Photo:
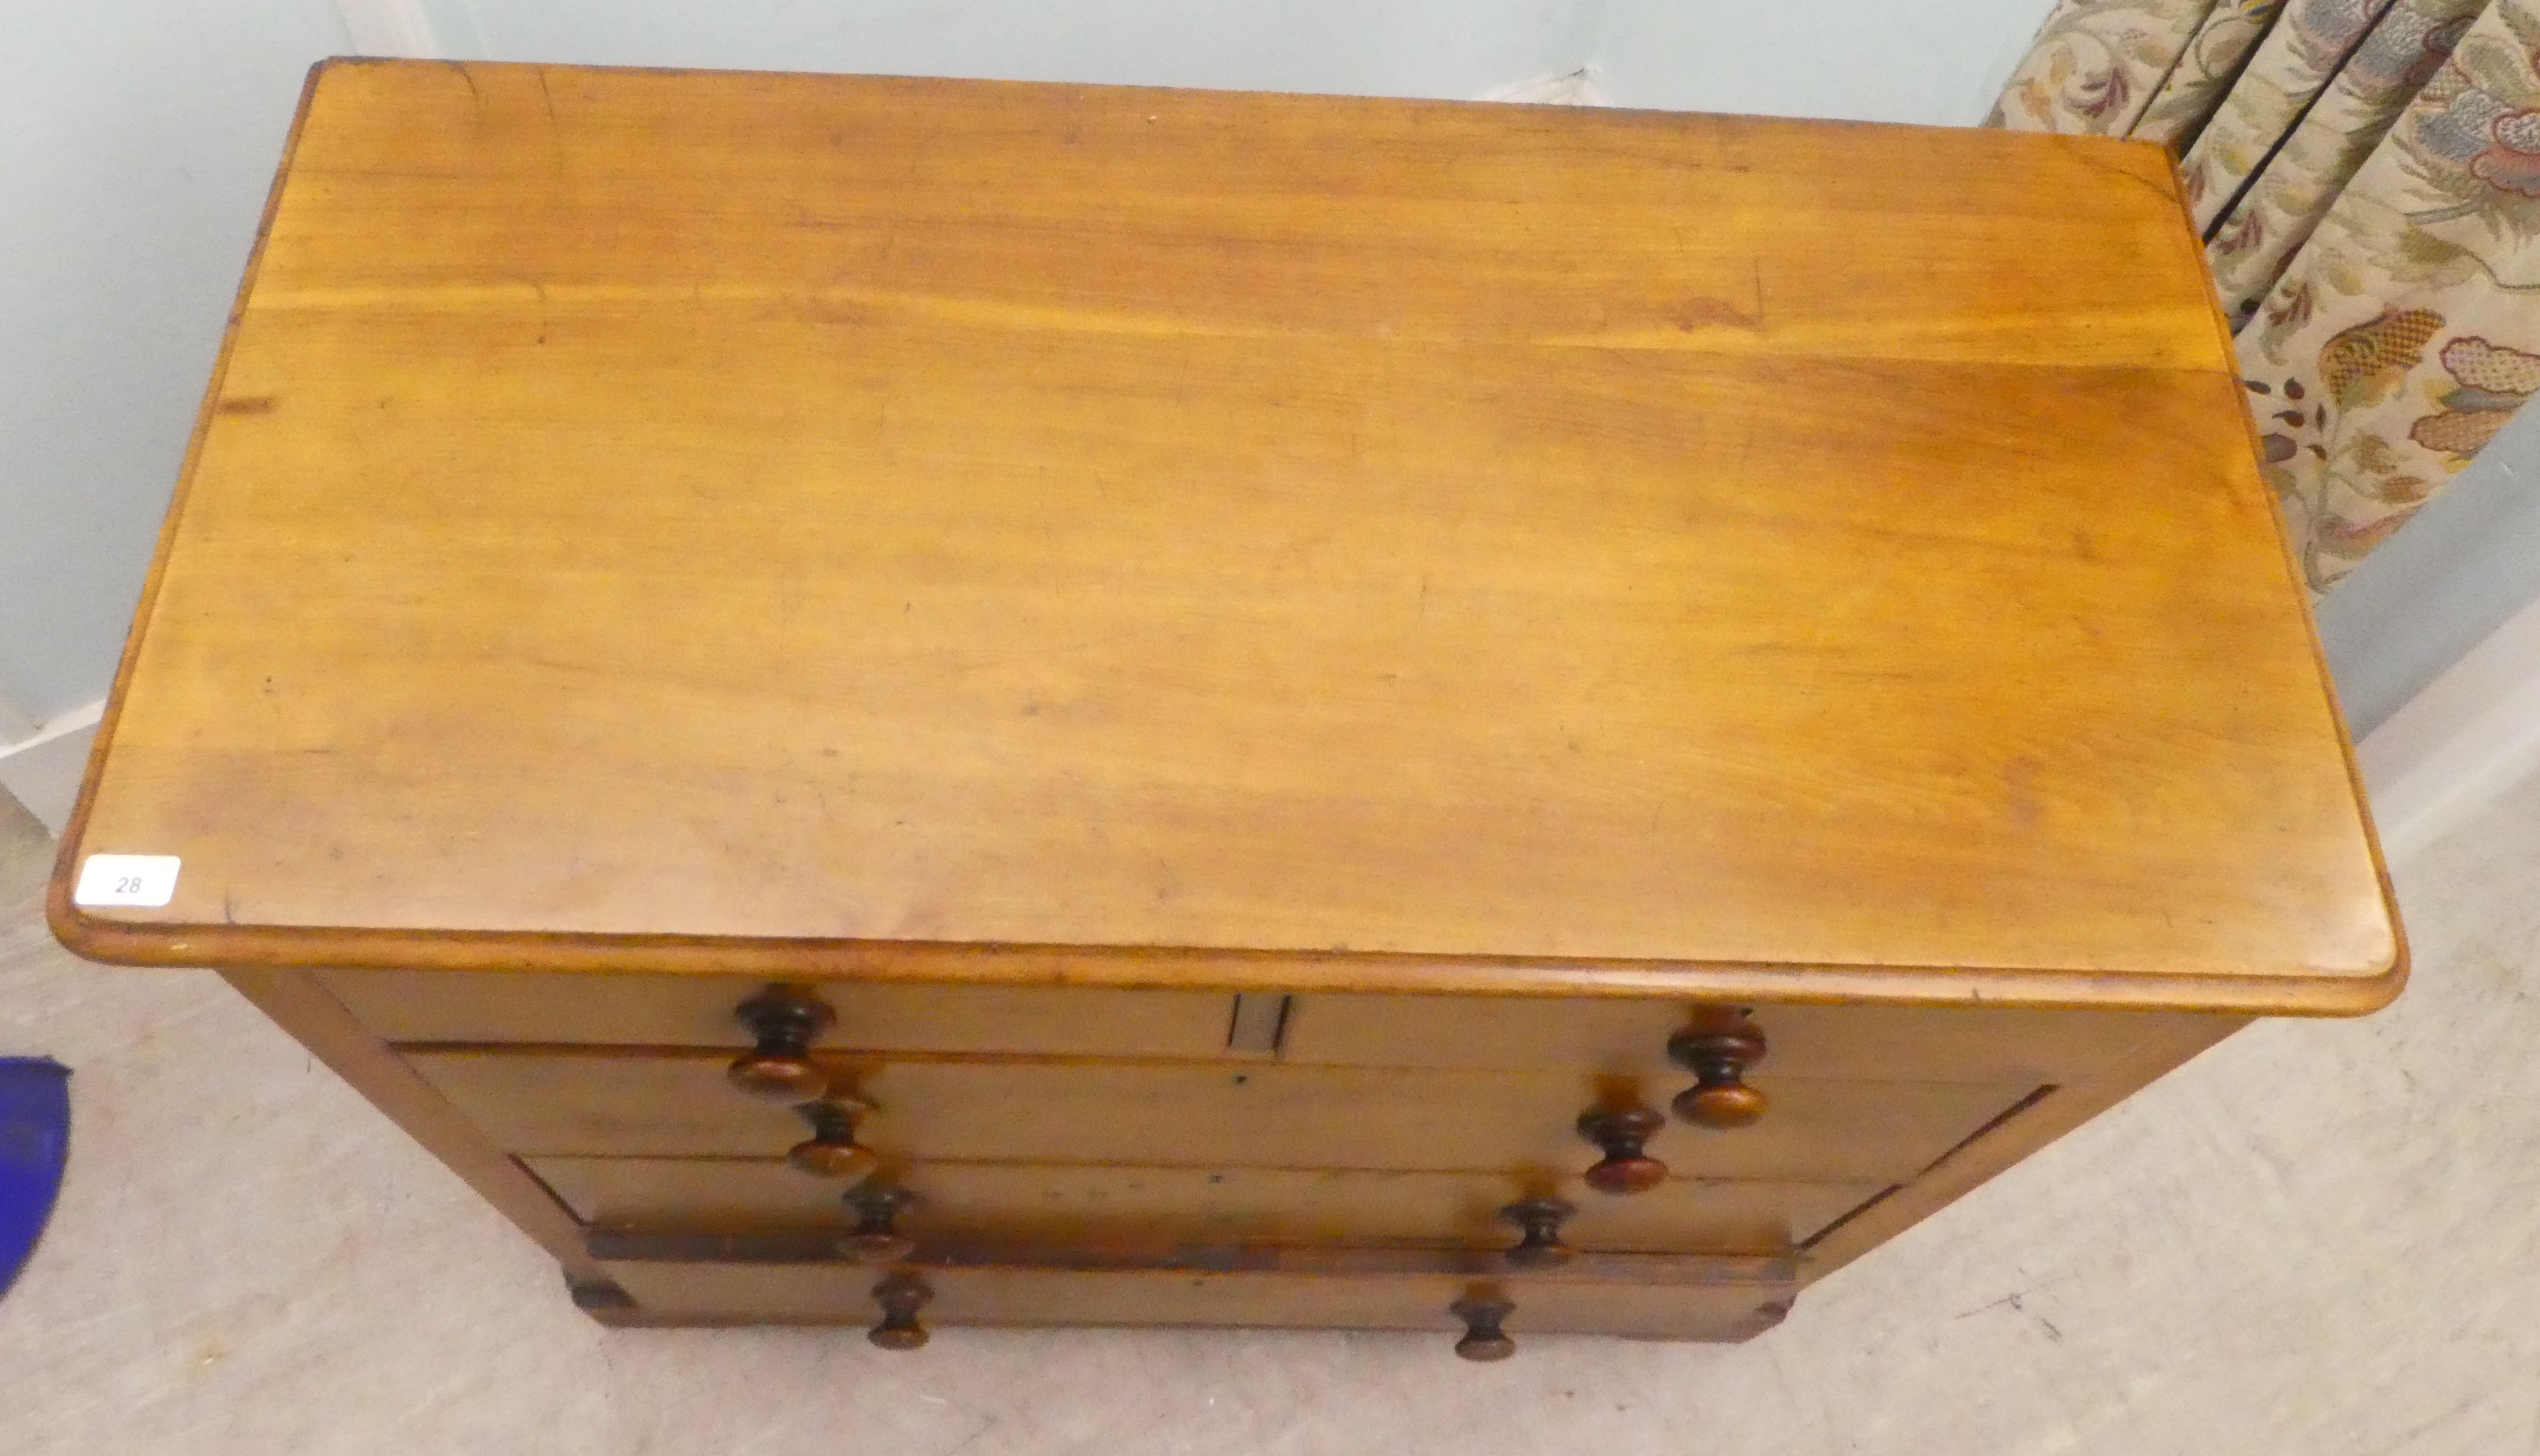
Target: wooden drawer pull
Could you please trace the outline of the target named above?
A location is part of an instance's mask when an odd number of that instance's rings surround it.
[[[891,1264],[907,1258],[914,1249],[914,1241],[895,1230],[895,1218],[920,1200],[909,1190],[870,1179],[845,1195],[845,1206],[859,1217],[858,1227],[841,1242],[841,1251],[856,1263],[871,1265]]]
[[[1515,1310],[1515,1304],[1504,1298],[1478,1292],[1451,1303],[1448,1311],[1465,1324],[1466,1330],[1452,1348],[1459,1357],[1476,1362],[1490,1362],[1508,1359],[1516,1351],[1515,1342],[1502,1330],[1503,1323]]]
[[[789,1148],[786,1160],[797,1169],[821,1178],[861,1181],[876,1170],[880,1157],[857,1141],[856,1128],[861,1117],[872,1110],[872,1105],[850,1095],[833,1095],[797,1107],[813,1131],[811,1138]]]
[[[1666,1125],[1664,1115],[1644,1106],[1614,1110],[1594,1109],[1580,1116],[1576,1127],[1581,1137],[1600,1148],[1604,1157],[1583,1174],[1588,1186],[1601,1193],[1620,1195],[1642,1193],[1658,1186],[1669,1176],[1665,1163],[1645,1153],[1645,1143]]]
[[[1575,1206],[1558,1198],[1539,1198],[1512,1204],[1499,1211],[1501,1220],[1517,1226],[1523,1232],[1520,1241],[1504,1254],[1509,1265],[1521,1269],[1547,1269],[1567,1264],[1576,1258],[1576,1250],[1561,1240],[1561,1225],[1577,1212]]]
[[[918,1311],[933,1298],[931,1291],[922,1282],[907,1274],[893,1274],[876,1285],[872,1293],[882,1311],[882,1319],[868,1332],[869,1343],[887,1351],[914,1351],[926,1345],[930,1337],[918,1319]]]
[[[1675,1096],[1671,1105],[1676,1116],[1686,1123],[1715,1130],[1730,1130],[1753,1125],[1770,1107],[1765,1094],[1743,1083],[1744,1074],[1767,1055],[1767,1043],[1761,1029],[1752,1024],[1744,1011],[1704,1013],[1690,1026],[1670,1037],[1667,1048],[1670,1059],[1696,1075],[1696,1085]]]
[[[821,1097],[828,1089],[828,1075],[807,1057],[811,1041],[835,1021],[834,1011],[819,1000],[797,988],[773,986],[741,1003],[735,1016],[755,1038],[754,1049],[732,1062],[727,1075],[734,1085],[748,1095],[778,1102],[799,1103]]]

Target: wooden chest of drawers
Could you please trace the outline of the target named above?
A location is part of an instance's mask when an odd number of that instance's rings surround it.
[[[2399,935],[2173,176],[2156,149],[2085,139],[1541,108],[923,81],[362,62],[315,73],[53,885],[56,934],[102,961],[213,965],[554,1254],[583,1305],[611,1323],[850,1322],[906,1349],[932,1324],[1295,1325],[1446,1330],[1484,1359],[1529,1330],[1737,1340],[1778,1322],[1800,1289],[2257,1015],[2364,1012],[2398,990]]]

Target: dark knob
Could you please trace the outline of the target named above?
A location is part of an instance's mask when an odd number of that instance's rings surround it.
[[[1498,1361],[1510,1357],[1516,1351],[1516,1344],[1502,1329],[1503,1322],[1515,1311],[1515,1305],[1502,1297],[1469,1296],[1451,1303],[1448,1311],[1465,1324],[1466,1332],[1454,1345],[1454,1352],[1460,1358],[1480,1362]]]
[[[1671,1105],[1676,1116],[1687,1123],[1717,1130],[1729,1130],[1751,1125],[1763,1116],[1770,1104],[1763,1093],[1743,1083],[1743,1075],[1766,1056],[1766,1038],[1743,1011],[1705,1014],[1670,1039],[1667,1049],[1670,1059],[1696,1075],[1696,1085],[1675,1097]]]
[[[813,1137],[789,1148],[786,1159],[797,1169],[820,1177],[860,1182],[879,1166],[879,1156],[857,1141],[856,1129],[859,1119],[871,1109],[871,1105],[853,1097],[833,1096],[801,1105],[797,1110],[811,1125]]]
[[[755,1048],[730,1064],[727,1075],[734,1085],[749,1095],[779,1102],[799,1103],[822,1096],[827,1091],[828,1076],[807,1057],[811,1041],[834,1021],[834,1012],[818,1000],[798,989],[774,986],[747,1000],[736,1009],[736,1017],[755,1038]]]
[[[915,1248],[912,1240],[896,1231],[895,1219],[920,1200],[907,1189],[870,1180],[845,1195],[845,1206],[859,1216],[858,1227],[840,1243],[841,1252],[856,1263],[871,1265],[891,1264],[907,1257]]]
[[[1577,1252],[1560,1239],[1561,1225],[1577,1212],[1572,1204],[1557,1198],[1541,1198],[1515,1203],[1498,1211],[1501,1220],[1517,1226],[1522,1232],[1521,1240],[1504,1254],[1508,1264],[1520,1269],[1552,1268],[1572,1262]]]
[[[1645,1143],[1665,1126],[1665,1116],[1644,1106],[1616,1110],[1593,1110],[1581,1116],[1576,1127],[1582,1138],[1602,1149],[1603,1159],[1586,1171],[1585,1182],[1598,1192],[1617,1195],[1640,1193],[1657,1187],[1667,1178],[1666,1164],[1644,1153]]]
[[[888,1351],[914,1351],[928,1343],[929,1335],[918,1319],[918,1311],[932,1299],[931,1291],[924,1283],[905,1274],[894,1274],[876,1285],[872,1293],[882,1311],[882,1319],[869,1331],[869,1341],[876,1346]]]

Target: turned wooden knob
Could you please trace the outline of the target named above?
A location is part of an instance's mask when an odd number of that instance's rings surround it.
[[[1561,1240],[1561,1225],[1577,1212],[1574,1206],[1559,1198],[1539,1198],[1512,1204],[1499,1211],[1500,1220],[1516,1225],[1523,1232],[1519,1242],[1506,1251],[1505,1258],[1511,1266],[1522,1269],[1552,1268],[1567,1264],[1576,1257],[1576,1250]]]
[[[1514,1312],[1516,1306],[1505,1298],[1470,1296],[1451,1303],[1448,1311],[1465,1324],[1467,1330],[1452,1348],[1459,1357],[1478,1362],[1498,1361],[1510,1357],[1516,1351],[1516,1344],[1502,1329],[1503,1322]]]
[[[834,1021],[834,1012],[825,1005],[803,991],[778,985],[750,998],[737,1008],[736,1017],[756,1039],[753,1050],[733,1061],[727,1072],[732,1084],[750,1096],[796,1104],[820,1097],[827,1091],[828,1076],[807,1057],[811,1041]]]
[[[905,1211],[919,1202],[917,1195],[905,1189],[873,1180],[850,1191],[844,1198],[845,1206],[859,1216],[858,1227],[840,1242],[840,1251],[856,1263],[870,1265],[891,1264],[905,1258],[914,1250],[914,1241],[896,1231],[895,1220]]]
[[[1765,1057],[1768,1043],[1742,1010],[1729,1018],[1707,1017],[1670,1038],[1667,1049],[1670,1059],[1696,1075],[1696,1085],[1677,1095],[1671,1105],[1676,1116],[1687,1123],[1720,1131],[1747,1127],[1763,1117],[1770,1104],[1765,1095],[1742,1081],[1744,1074]]]
[[[1663,1161],[1645,1155],[1645,1142],[1665,1126],[1665,1116],[1648,1108],[1636,1107],[1618,1110],[1592,1110],[1581,1116],[1576,1127],[1581,1137],[1601,1149],[1604,1158],[1584,1173],[1586,1184],[1599,1192],[1616,1195],[1638,1194],[1657,1187],[1666,1179],[1668,1171]]]
[[[877,1347],[891,1351],[914,1351],[928,1343],[929,1335],[918,1319],[918,1311],[932,1299],[931,1289],[914,1278],[903,1274],[894,1274],[876,1285],[872,1293],[882,1309],[882,1319],[869,1331],[869,1341]]]
[[[871,1105],[850,1097],[833,1096],[801,1105],[798,1110],[811,1125],[812,1137],[787,1150],[787,1161],[797,1169],[823,1178],[859,1181],[870,1175],[879,1165],[879,1156],[856,1140],[857,1121],[869,1110]]]

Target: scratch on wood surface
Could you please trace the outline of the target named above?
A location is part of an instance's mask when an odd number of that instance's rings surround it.
[[[2165,203],[2174,203],[2179,199],[2171,186],[2135,171],[2118,165],[2097,154],[2101,149],[2095,146],[2076,146],[2065,144],[2062,149],[2070,156],[2096,171],[2124,178],[2151,190]]]
[[[487,103],[467,63],[460,60],[446,62],[459,77],[466,86],[481,121]]]

